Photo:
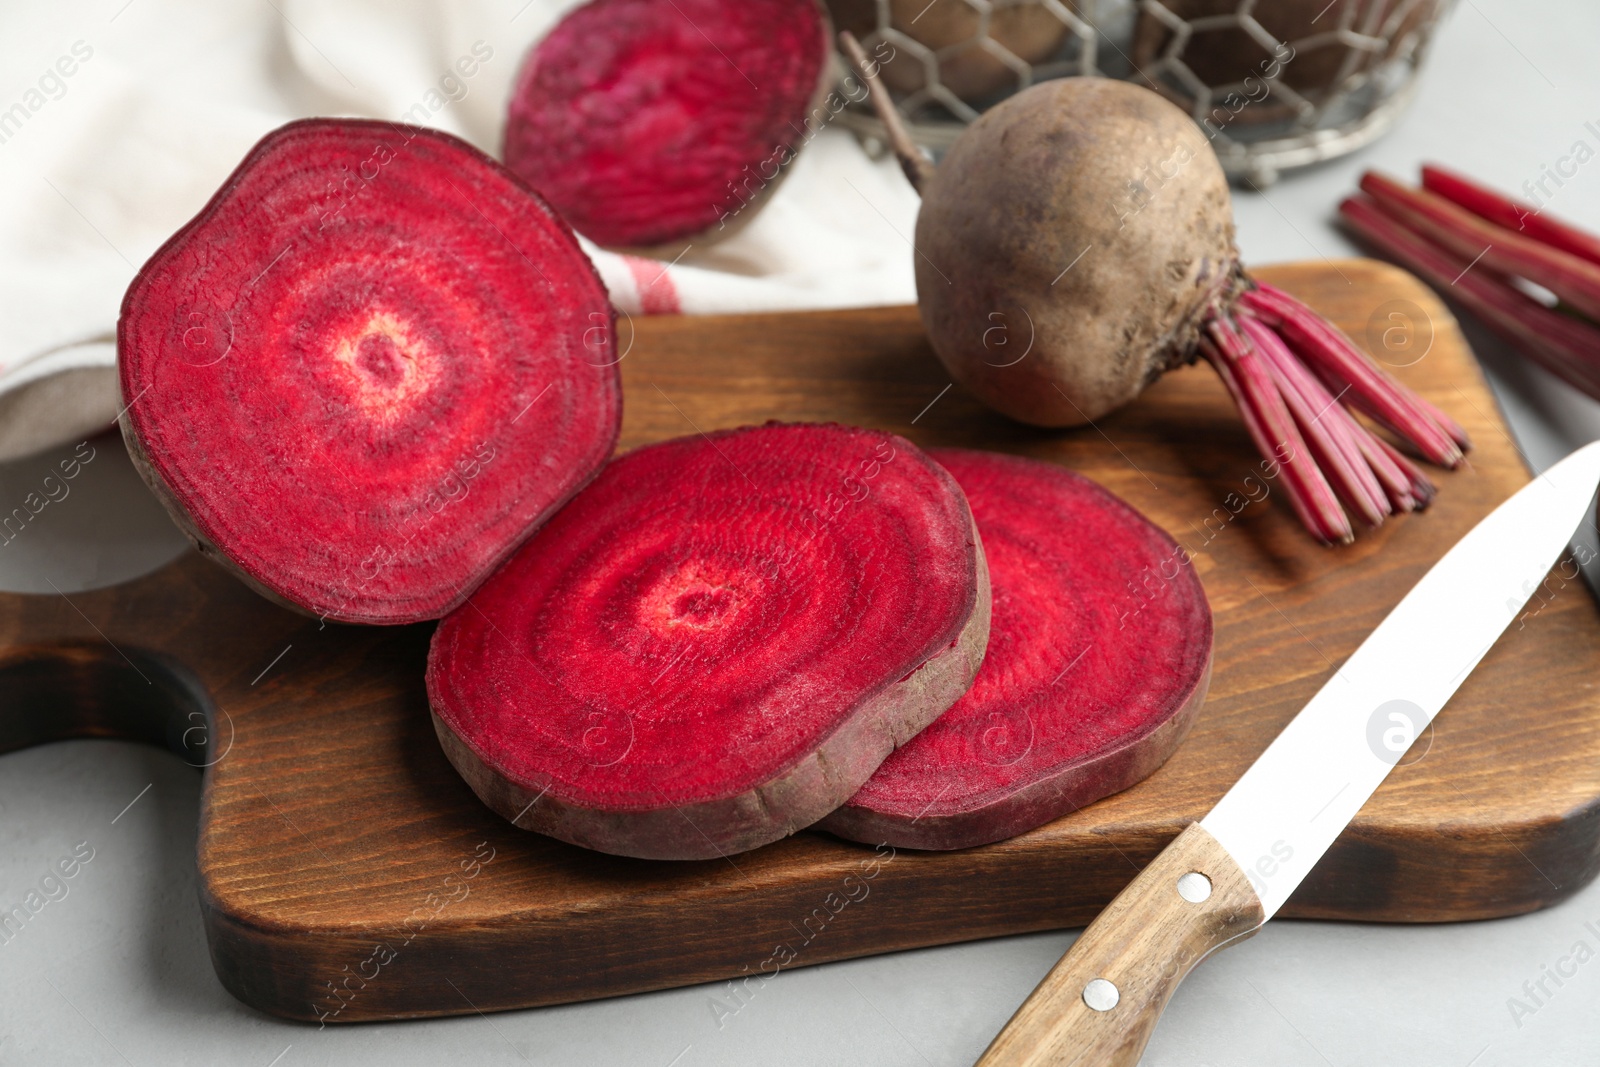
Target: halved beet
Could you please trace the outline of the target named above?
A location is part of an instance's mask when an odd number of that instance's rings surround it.
[[[536,187],[582,234],[603,245],[631,247],[660,246],[725,236],[748,220],[779,181],[808,135],[809,113],[826,87],[832,31],[817,0],[592,0],[569,14],[525,58],[512,96],[505,136],[505,162]]]
[[[771,424],[646,446],[617,460],[436,630],[426,675],[436,729],[449,758],[487,805],[520,826],[601,851],[648,858],[697,860],[754,848],[807,826],[849,798],[897,745],[911,738],[967,690],[982,658],[988,635],[989,589],[984,557],[966,500],[950,475],[904,439],[881,432],[840,426]]]
[[[954,849],[984,844],[1016,835],[1136,783],[1160,766],[1182,741],[1208,687],[1213,623],[1203,588],[1181,547],[1126,503],[1090,481],[1053,464],[984,452],[939,449],[931,453],[965,489],[983,539],[993,582],[993,628],[988,654],[971,690],[944,715],[889,758],[858,793],[819,827],[853,840],[922,849]]]
[[[614,352],[614,312],[602,284],[567,226],[518,178],[471,146],[442,133],[383,122],[313,119],[285,125],[258,144],[201,213],[151,257],[126,294],[118,331],[124,437],[144,477],[200,548],[269,596],[324,618],[364,623],[403,623],[440,617],[458,604],[545,519],[590,480],[610,453],[620,426],[620,385]]]

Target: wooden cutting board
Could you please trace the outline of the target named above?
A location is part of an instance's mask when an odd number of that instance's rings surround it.
[[[1476,443],[1468,470],[1440,474],[1437,504],[1332,550],[1311,544],[1274,492],[1261,501],[1258,460],[1218,382],[1204,365],[1170,374],[1131,407],[1078,431],[1034,431],[993,416],[948,382],[910,308],[719,318],[665,318],[624,322],[626,411],[622,445],[771,419],[847,421],[890,429],[924,444],[993,448],[1052,459],[1085,473],[1137,505],[1192,550],[1217,615],[1212,692],[1189,739],[1167,765],[1139,786],[1006,843],[949,854],[880,851],[809,833],[725,861],[666,863],[606,857],[514,829],[479,803],[442,757],[426,711],[422,668],[431,626],[382,630],[320,625],[273,606],[194,554],[123,586],[65,597],[0,595],[0,751],[67,737],[123,736],[167,745],[207,768],[197,849],[201,903],[218,976],[241,1000],[277,1015],[339,1022],[486,1011],[571,1001],[779,970],[859,955],[1086,923],[1186,822],[1199,818],[1443,550],[1528,479],[1498,411],[1448,312],[1410,276],[1368,260],[1277,267],[1259,273],[1327,312],[1360,341],[1392,329],[1402,377],[1464,423]],[[1600,851],[1600,618],[1587,591],[1553,573],[1545,595],[1496,647],[1284,910],[1290,916],[1398,921],[1460,920],[1514,914],[1553,903],[1591,879]]]

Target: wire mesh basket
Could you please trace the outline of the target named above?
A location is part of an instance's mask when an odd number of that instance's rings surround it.
[[[1225,170],[1233,180],[1266,186],[1286,170],[1341,156],[1371,142],[1389,129],[1410,101],[1432,32],[1455,0],[827,0],[837,27],[855,32],[870,54],[881,60],[880,73],[916,141],[937,155],[986,108],[1040,80],[1077,75],[1117,77],[1145,84],[1188,111],[1206,132]],[[879,149],[884,129],[864,102],[850,105],[837,118]]]

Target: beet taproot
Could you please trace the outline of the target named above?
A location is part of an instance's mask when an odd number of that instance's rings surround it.
[[[907,176],[923,195],[913,241],[919,309],[932,347],[954,379],[988,405],[1020,421],[1053,428],[1089,424],[1132,400],[1165,372],[1204,357],[1216,368],[1259,452],[1283,472],[1284,495],[1306,529],[1323,543],[1346,542],[1355,536],[1349,511],[1374,527],[1393,514],[1422,508],[1435,492],[1426,476],[1354,416],[1359,409],[1441,467],[1457,466],[1469,442],[1458,424],[1384,372],[1336,328],[1289,295],[1252,281],[1236,251],[1227,181],[1206,138],[1187,116],[1151,90],[1123,81],[1078,76],[1041,82],[988,110],[960,134],[936,168],[918,152],[853,38],[842,42],[864,77]]]
[[[902,46],[881,64],[881,78],[891,87],[905,93],[920,92],[931,84],[929,66],[936,68],[937,83],[963,101],[977,101],[1026,83],[1025,69],[1047,59],[1060,49],[1068,34],[1068,25],[1042,0],[941,0],[888,0],[888,27],[897,36],[890,39],[891,45],[908,38],[924,50],[918,54]],[[863,38],[882,29],[877,0],[827,0],[835,26]]]
[[[921,315],[936,350],[963,386],[989,405],[1024,422],[1047,426],[1086,423],[1130,401],[1163,372],[1188,361],[1208,313],[1233,286],[1236,256],[1227,182],[1197,126],[1156,95],[1127,83],[1106,79],[1058,79],[998,104],[962,133],[924,187],[915,232],[917,286]],[[998,348],[991,311],[1007,319],[1008,350]],[[1130,197],[1129,181],[1144,178],[1151,193],[1142,206]],[[1028,321],[1032,323],[1030,355],[1012,363]]]
[[[511,98],[503,151],[508,166],[535,187],[583,235],[604,246],[665,250],[727,237],[749,221],[785,175],[809,135],[813,108],[827,91],[832,32],[825,12],[816,0],[592,0],[568,14],[525,58]]]
[[[1053,464],[993,453],[944,449],[929,452],[965,490],[983,541],[992,583],[991,635],[987,654],[971,689],[942,716],[888,758],[853,799],[819,823],[819,828],[865,843],[924,849],[961,849],[1012,837],[1137,783],[1161,765],[1185,737],[1208,687],[1213,645],[1212,617],[1202,585],[1183,548],[1136,510],[1092,481]]]
[[[952,477],[908,442],[887,433],[833,425],[772,424],[649,445],[616,460],[436,630],[426,677],[436,729],[447,756],[484,802],[516,825],[600,851],[657,859],[704,859],[755,848],[811,824],[852,796],[892,750],[922,729],[969,688],[988,640],[990,596],[985,560],[967,502]]]
[[[457,605],[540,524],[595,475],[615,444],[621,405],[612,305],[569,228],[513,174],[469,145],[439,132],[375,121],[314,119],[291,123],[263,138],[203,210],[151,257],[126,293],[118,329],[123,433],[138,469],[200,549],[270,597],[314,615],[345,622],[396,624],[441,617]]]

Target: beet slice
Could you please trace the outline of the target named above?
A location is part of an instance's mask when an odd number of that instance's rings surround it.
[[[825,12],[816,0],[595,0],[571,12],[525,58],[511,100],[503,150],[507,164],[536,187],[579,232],[602,245],[630,247],[661,246],[728,235],[755,214],[760,201],[774,189],[808,135],[809,114],[826,88],[832,35]]]
[[[889,433],[832,425],[770,424],[647,446],[618,459],[438,628],[430,651],[427,680],[436,729],[447,756],[486,804],[518,825],[586,847],[643,858],[702,859],[750,849],[804,828],[849,798],[887,756],[966,692],[982,658],[990,620],[987,570],[970,510],[955,480],[908,442]]]
[[[1208,687],[1212,650],[1212,618],[1203,589],[1182,548],[1122,500],[1088,480],[1053,464],[983,452],[939,449],[931,453],[965,489],[984,541],[993,582],[993,627],[988,654],[971,690],[939,719],[891,756],[849,802],[820,823],[820,828],[854,840],[920,849],[955,849],[990,843],[1025,831],[1138,782],[1159,767],[1183,739]]]
[[[269,596],[313,614],[340,621],[391,624],[441,617],[457,605],[542,522],[593,477],[613,448],[620,425],[620,384],[614,351],[614,311],[597,275],[567,226],[513,174],[464,142],[439,132],[375,121],[313,119],[288,124],[261,140],[203,211],[154,254],[126,293],[118,333],[124,437],[145,479],[198,546]]]

